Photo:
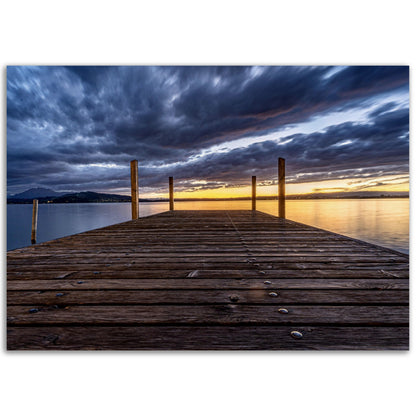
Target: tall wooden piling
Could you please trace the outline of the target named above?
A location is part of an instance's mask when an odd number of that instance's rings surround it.
[[[138,178],[138,161],[133,159],[130,163],[131,171],[131,190],[132,212],[132,219],[134,220],[139,218],[139,201]]]
[[[255,211],[256,209],[256,176],[252,176],[252,210]]]
[[[173,211],[174,209],[174,201],[173,184],[173,177],[169,177],[169,207],[170,211]]]
[[[279,158],[278,161],[278,191],[279,213],[279,217],[283,218],[287,217],[285,215],[285,159],[283,158]]]
[[[38,200],[34,198],[33,202],[32,221],[31,241],[32,244],[36,244],[37,232],[38,209]]]

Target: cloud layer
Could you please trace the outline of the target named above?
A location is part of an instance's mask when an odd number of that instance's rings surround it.
[[[179,185],[188,186],[194,181],[207,181],[200,187],[235,186],[243,184],[250,175],[255,174],[264,179],[275,180],[277,157],[286,157],[288,181],[294,183],[342,178],[357,178],[365,176],[406,175],[408,171],[409,112],[408,105],[409,72],[407,67],[160,67],[7,67],[7,132],[8,192],[13,193],[35,186],[46,186],[58,190],[88,190],[120,192],[129,187],[129,160],[139,159],[141,183],[149,192],[165,188],[167,176],[174,176]]]

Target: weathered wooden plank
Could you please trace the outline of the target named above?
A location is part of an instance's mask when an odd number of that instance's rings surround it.
[[[175,289],[149,290],[64,290],[60,292],[55,290],[41,291],[37,290],[27,291],[7,291],[7,305],[78,305],[87,304],[91,305],[110,304],[226,304],[230,303],[247,304],[278,304],[283,302],[287,305],[292,304],[333,304],[337,305],[344,304],[408,304],[409,300],[408,290],[295,290],[280,289],[276,290],[263,288],[259,289],[234,290],[226,289],[179,290]]]
[[[171,278],[186,278],[191,272],[196,272],[196,277],[200,279],[225,278],[251,278],[255,279],[262,278],[307,278],[311,279],[322,278],[374,279],[399,278],[408,278],[409,274],[408,270],[394,270],[387,271],[383,269],[367,269],[361,270],[347,269],[343,270],[333,269],[314,269],[313,271],[300,269],[271,269],[267,268],[263,270],[257,269],[210,269],[184,269],[180,270],[166,269],[149,270],[145,269],[134,269],[128,268],[122,271],[112,270],[108,267],[97,269],[87,267],[82,270],[75,271],[71,270],[65,272],[60,269],[44,270],[40,268],[34,270],[16,271],[9,271],[8,276],[8,280],[48,279],[83,278],[92,279],[115,278],[165,278],[168,276]]]
[[[79,259],[85,260],[106,258],[117,260],[122,258],[126,260],[124,256],[128,255],[132,258],[145,259],[159,255],[163,258],[172,258],[182,255],[186,258],[230,257],[237,258],[252,255],[265,260],[269,258],[290,258],[315,257],[322,258],[341,257],[357,259],[392,259],[398,262],[406,262],[406,260],[381,252],[377,253],[371,252],[364,252],[357,250],[345,250],[317,249],[313,250],[279,249],[270,250],[260,249],[254,249],[242,247],[230,249],[226,247],[218,246],[214,249],[190,248],[192,249],[178,248],[175,245],[170,247],[165,245],[163,249],[150,248],[149,246],[136,251],[103,251],[99,249],[86,251],[80,250],[52,250],[48,253],[40,253],[35,257],[39,261],[48,261],[52,260],[61,261],[70,261],[67,256],[71,254],[76,254]],[[10,257],[9,264],[20,261],[33,260],[33,253],[24,253],[17,257]]]
[[[261,264],[257,263],[211,262],[202,262],[174,263],[168,265],[161,263],[146,264],[146,270],[160,270],[161,272],[165,270],[184,270],[188,271],[199,270],[213,270],[218,269],[225,270],[254,270],[265,271],[274,269],[287,270],[307,270],[312,273],[315,270],[337,270],[337,263],[323,263],[269,263]],[[104,268],[115,271],[123,272],[128,269],[133,270],[141,270],[144,266],[139,262],[133,261],[127,264],[101,263],[92,263],[87,265],[79,264],[57,265],[42,265],[43,270],[48,271],[55,270],[62,273],[69,272],[87,270],[95,271]],[[339,263],[338,265],[345,270],[356,270],[358,273],[364,269],[369,270],[383,270],[387,273],[400,270],[408,273],[408,265],[392,264],[385,263],[380,265],[369,263]],[[30,265],[19,266],[15,265],[10,265],[10,271],[28,271],[32,270]]]
[[[260,241],[237,240],[228,242],[211,240],[201,240],[185,241],[182,239],[153,240],[147,239],[140,241],[136,239],[134,246],[131,246],[131,239],[126,239],[126,241],[118,242],[111,239],[107,240],[103,238],[99,245],[100,239],[95,240],[95,244],[89,244],[88,241],[79,241],[71,245],[66,244],[61,246],[53,245],[38,245],[31,248],[18,249],[7,253],[9,258],[19,257],[20,255],[37,253],[41,254],[46,247],[51,252],[59,253],[67,250],[84,248],[90,250],[101,250],[106,251],[108,246],[120,252],[139,252],[140,249],[156,249],[162,244],[164,248],[170,247],[179,249],[189,247],[201,248],[206,247],[211,247],[215,250],[234,248],[266,251],[269,249],[288,252],[293,250],[304,251],[300,249],[305,247],[307,252],[316,252],[328,250],[345,252],[349,252],[353,249],[366,253],[374,253],[375,255],[392,253],[382,249],[364,248],[363,246],[347,244],[343,245],[338,243],[328,244],[328,240],[313,241],[308,240],[300,241],[286,241],[286,244],[283,243],[284,239],[279,239],[279,242],[273,243],[268,240]],[[398,258],[408,260],[408,255],[393,253]],[[339,249],[343,246],[344,250]]]
[[[177,278],[145,279],[147,278],[135,279],[126,279],[122,278],[114,279],[85,279],[81,280],[69,278],[64,279],[44,280],[20,280],[8,281],[7,290],[66,290],[71,289],[75,290],[100,289],[129,289],[133,290],[142,289],[232,289],[246,288],[259,289],[265,288],[282,289],[378,289],[383,290],[408,289],[408,279],[308,279],[243,279],[236,278],[230,279],[209,279],[189,278],[183,279]]]
[[[19,349],[34,350],[38,349],[63,350],[218,350],[409,350],[409,329],[405,327],[339,327],[289,326],[285,327],[273,326],[224,326],[202,327],[195,326],[143,327],[139,326],[129,327],[112,326],[108,327],[67,327],[51,326],[47,327],[9,327],[7,348],[11,350]],[[301,332],[303,336],[301,339],[295,339],[289,334],[294,330]]]
[[[7,320],[9,325],[46,324],[96,324],[219,324],[227,325],[232,324],[300,324],[305,325],[328,324],[337,324],[342,325],[349,324],[372,325],[382,324],[397,325],[408,325],[409,311],[407,306],[328,306],[324,305],[314,306],[301,306],[295,305],[287,306],[289,313],[279,313],[278,307],[286,307],[286,304],[274,305],[248,305],[228,304],[226,305],[148,305],[144,306],[130,305],[115,306],[111,305],[101,306],[68,306],[64,308],[27,306],[9,306],[7,310]]]
[[[149,244],[135,244],[134,249],[126,246],[112,246],[106,247],[101,244],[76,246],[72,247],[68,246],[60,248],[51,248],[47,252],[39,252],[36,256],[45,257],[49,257],[53,255],[63,257],[67,254],[75,253],[82,256],[91,256],[98,254],[111,256],[130,255],[144,256],[155,253],[165,253],[169,255],[173,253],[192,253],[203,255],[208,254],[216,254],[227,255],[227,253],[247,253],[247,249],[251,252],[261,255],[286,255],[290,256],[297,255],[322,255],[322,253],[330,255],[337,255],[341,254],[350,255],[372,256],[375,254],[387,255],[383,250],[374,251],[363,251],[362,247],[334,246],[330,245],[325,247],[312,245],[304,247],[300,245],[295,245],[291,247],[285,246],[258,244],[253,246],[245,244],[247,248],[241,243],[230,245],[221,245],[217,243],[201,244],[185,244],[165,245],[147,243]],[[9,258],[24,258],[33,256],[33,252],[23,251],[18,253],[14,252],[9,253]]]
[[[154,252],[130,254],[127,260],[125,253],[120,253],[111,255],[104,253],[82,254],[74,253],[77,257],[77,263],[88,263],[106,260],[115,263],[125,263],[126,261],[147,262],[151,259],[153,263],[178,262],[178,255],[181,255],[181,262],[196,262],[205,260],[223,262],[232,262],[234,263],[252,261],[272,263],[282,263],[303,262],[346,263],[350,262],[359,263],[380,263],[407,264],[406,260],[392,256],[384,255],[361,255],[357,253],[343,253],[331,256],[328,252],[324,257],[322,252],[303,255],[299,253],[282,254],[256,253],[248,253],[244,251],[230,253],[224,252],[217,253],[213,252],[207,253],[186,253],[182,251],[168,253]],[[30,256],[22,256],[21,258],[9,259],[8,264],[11,265],[70,263],[74,262],[65,254],[48,255]]]
[[[133,233],[135,237],[152,236],[156,238],[161,237],[169,237],[175,235],[183,237],[194,237],[205,238],[218,236],[218,232],[221,232],[223,237],[231,238],[235,237],[234,229],[231,225],[224,227],[215,227],[206,225],[200,221],[198,223],[188,224],[188,228],[181,228],[177,223],[173,229],[171,223],[159,223],[152,226],[145,223],[140,224],[136,227],[121,229],[107,230],[103,229],[96,231],[89,231],[70,237],[66,237],[60,241],[74,241],[81,235],[91,239],[98,236],[111,237],[115,239],[125,239],[129,234]],[[339,241],[349,241],[348,237],[328,232],[329,231],[314,229],[302,229],[286,228],[278,225],[274,230],[272,224],[265,226],[263,230],[257,226],[243,228],[239,226],[238,230],[244,236],[250,237],[255,239],[279,237],[324,237],[330,240]],[[151,233],[155,230],[161,231],[157,236]]]

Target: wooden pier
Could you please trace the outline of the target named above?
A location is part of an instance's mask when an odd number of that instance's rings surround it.
[[[238,349],[296,350],[407,350],[409,346],[408,274],[409,270],[407,255],[257,211],[170,211],[8,252],[7,349],[134,350],[221,350]]]

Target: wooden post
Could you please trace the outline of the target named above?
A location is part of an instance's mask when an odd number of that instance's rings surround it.
[[[283,158],[279,158],[278,161],[278,189],[279,217],[281,218],[285,218],[285,159]]]
[[[252,210],[255,211],[256,209],[256,176],[252,176]]]
[[[173,177],[169,177],[169,207],[170,211],[173,211],[174,209],[174,200],[173,183]]]
[[[36,244],[37,230],[38,210],[38,200],[34,198],[33,202],[32,221],[31,241],[32,244]]]
[[[130,163],[131,171],[131,191],[132,213],[132,219],[134,220],[139,218],[139,200],[138,177],[138,161],[133,159]]]

